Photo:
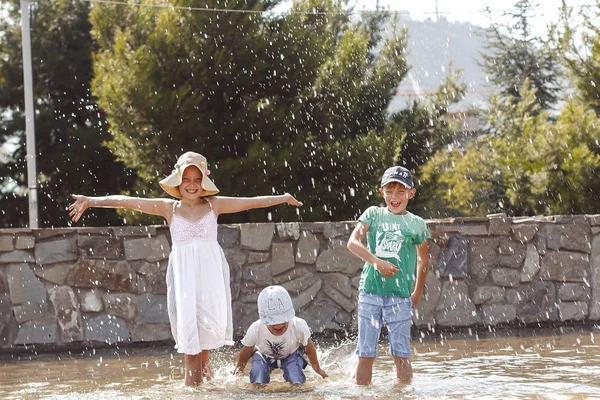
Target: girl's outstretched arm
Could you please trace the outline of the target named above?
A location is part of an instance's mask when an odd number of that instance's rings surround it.
[[[72,221],[77,222],[85,211],[89,208],[120,208],[138,211],[148,214],[162,216],[170,222],[172,211],[172,207],[174,200],[166,199],[149,199],[132,197],[119,195],[115,195],[95,197],[91,197],[80,195],[71,195],[76,200],[68,208]]]
[[[223,197],[219,196],[211,199],[214,211],[217,215],[220,214],[234,213],[248,210],[256,208],[264,208],[285,203],[295,206],[302,206],[304,203],[297,201],[293,196],[288,193],[284,194],[285,195],[249,197]]]

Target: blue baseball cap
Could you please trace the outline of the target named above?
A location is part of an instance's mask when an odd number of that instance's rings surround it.
[[[409,170],[403,167],[399,166],[395,166],[387,169],[384,173],[382,178],[380,187],[383,187],[389,183],[393,182],[397,182],[402,184],[409,189],[411,189],[414,187],[413,183],[412,176]]]

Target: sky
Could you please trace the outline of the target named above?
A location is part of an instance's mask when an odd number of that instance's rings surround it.
[[[490,22],[487,13],[483,11],[488,7],[492,10],[492,17],[501,19],[505,10],[514,10],[514,4],[517,0],[496,0],[492,1],[480,0],[379,0],[380,6],[389,7],[390,10],[407,11],[413,19],[424,20],[428,18],[435,20],[436,16],[436,4],[439,15],[451,21],[469,22],[483,27],[488,26]],[[563,0],[539,0],[531,3],[535,5],[540,4],[532,14],[533,16],[534,33],[541,34],[545,33],[547,24],[558,20],[559,12]],[[374,9],[375,0],[352,0],[356,5],[355,10]],[[577,12],[583,5],[592,5],[596,0],[566,0],[568,7],[574,7]]]

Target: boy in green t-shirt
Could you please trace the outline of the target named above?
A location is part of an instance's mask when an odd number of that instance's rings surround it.
[[[359,285],[358,314],[358,332],[356,382],[360,385],[371,384],[373,363],[376,357],[381,325],[385,324],[389,334],[390,352],[395,361],[397,377],[401,382],[409,383],[412,377],[412,369],[410,361],[410,335],[412,310],[417,304],[423,290],[428,266],[428,249],[427,240],[430,235],[424,220],[406,210],[409,201],[416,193],[410,172],[405,168],[397,166],[387,169],[382,177],[380,191],[385,201],[386,207],[370,207],[360,216],[359,221],[350,238],[347,246],[350,251],[365,261]],[[415,272],[417,266],[416,282],[412,291]],[[366,236],[367,246],[362,242]]]

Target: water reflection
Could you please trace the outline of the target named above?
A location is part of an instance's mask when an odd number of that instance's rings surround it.
[[[404,386],[396,383],[393,360],[387,356],[385,345],[380,348],[381,357],[374,363],[373,384],[365,388],[355,386],[352,375],[355,363],[354,343],[348,342],[339,344],[319,343],[319,359],[331,377],[324,380],[307,367],[307,384],[301,387],[293,387],[285,382],[279,369],[273,373],[271,384],[261,388],[250,384],[247,375],[243,378],[231,375],[237,354],[236,348],[213,353],[214,380],[195,391],[183,386],[183,358],[168,348],[106,349],[73,354],[53,354],[13,356],[3,355],[0,359],[0,397],[10,399],[34,398],[55,399],[146,399],[165,398],[188,399],[211,399],[243,396],[248,399],[293,398],[323,399],[416,398],[505,398],[566,399],[600,398],[600,346],[594,336],[594,331],[558,335],[514,337],[478,338],[474,337],[447,339],[442,336],[414,341],[413,367],[415,376],[412,384]]]

